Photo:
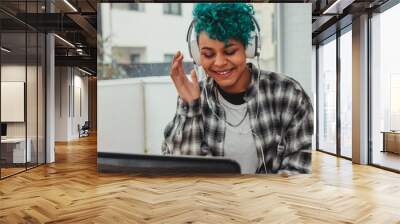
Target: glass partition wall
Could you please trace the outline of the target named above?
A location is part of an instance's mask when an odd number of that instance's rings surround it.
[[[342,35],[340,37],[340,47],[339,51],[340,59],[339,63],[340,65],[340,103],[340,151],[341,156],[348,158],[352,158],[352,38],[351,25],[342,31]]]
[[[352,49],[352,27],[350,25],[318,44],[317,49],[317,94],[317,114],[318,118],[317,127],[317,150],[348,159],[352,159]]]
[[[336,67],[336,36],[333,36],[318,46],[318,59],[317,63],[319,64],[318,69],[318,143],[318,149],[332,154],[336,154],[336,131],[336,84],[337,80]]]
[[[370,114],[370,138],[371,142],[370,157],[370,163],[376,166],[400,172],[400,101],[399,97],[400,93],[400,66],[398,54],[400,50],[400,34],[397,27],[400,20],[400,3],[382,12],[374,14],[371,18],[371,53]]]
[[[370,12],[368,30],[367,34],[369,42],[368,47],[369,56],[368,67],[369,79],[368,94],[368,123],[369,130],[368,137],[368,164],[400,173],[400,101],[398,97],[400,93],[400,63],[398,63],[398,52],[400,52],[400,34],[397,29],[400,18],[400,5],[394,1],[388,1],[387,3]],[[317,86],[318,90],[317,115],[317,150],[332,154],[352,160],[352,42],[357,40],[352,38],[352,24],[328,38],[317,45],[317,67]]]
[[[0,148],[0,179],[4,178],[37,166],[41,164],[45,163],[45,68],[45,34],[22,22],[18,19],[29,13],[38,13],[44,10],[42,6],[44,1],[19,1],[17,5],[18,11],[15,13],[10,13],[2,7],[4,3],[0,3],[0,45],[1,49],[0,64],[1,97],[0,100],[1,141]]]

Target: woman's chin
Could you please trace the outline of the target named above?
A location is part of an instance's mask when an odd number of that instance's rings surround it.
[[[238,73],[236,70],[230,74],[226,75],[219,75],[216,73],[212,73],[211,78],[217,83],[219,87],[225,91],[230,92],[235,92],[242,91],[246,89],[248,85],[248,80],[246,79],[242,79],[241,76],[244,73]]]
[[[233,86],[234,82],[233,80],[229,79],[214,79],[216,83],[217,83],[220,88],[224,90],[229,89]]]

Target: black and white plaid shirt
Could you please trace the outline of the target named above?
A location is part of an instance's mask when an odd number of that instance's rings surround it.
[[[258,166],[257,173],[306,173],[311,173],[311,152],[313,128],[313,107],[310,99],[297,81],[287,76],[272,72],[262,71],[258,80],[258,71],[253,64],[248,64],[252,75],[252,80],[247,90],[244,98],[247,104],[249,115],[250,124],[258,154]],[[200,85],[202,92],[199,99],[189,103],[185,102],[178,97],[177,110],[173,120],[167,125],[164,131],[164,140],[162,146],[162,152],[166,155],[201,155],[224,156],[224,141],[226,126],[224,119],[224,110],[218,102],[216,93],[217,89],[212,79],[209,78],[205,81],[209,104],[214,109],[211,110],[206,99],[206,93],[203,88],[204,82]],[[257,103],[259,108],[257,114]],[[266,165],[264,168],[264,160]]]

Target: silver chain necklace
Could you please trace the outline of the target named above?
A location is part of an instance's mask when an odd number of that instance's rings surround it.
[[[229,125],[229,126],[234,128],[238,127],[243,123],[246,118],[248,114],[248,109],[246,106],[246,111],[242,119],[236,124],[232,124],[231,122],[227,121],[226,117],[223,118],[225,119],[223,119],[225,123]],[[218,101],[220,101],[220,97],[222,97],[221,94],[220,94],[216,92],[214,93],[217,94]],[[222,104],[224,104],[223,102]]]
[[[227,124],[230,126],[235,128],[241,125],[247,116],[248,112],[248,109],[246,109],[246,112],[244,116],[238,124],[232,124],[232,123],[228,121],[224,118],[224,120],[226,123]]]

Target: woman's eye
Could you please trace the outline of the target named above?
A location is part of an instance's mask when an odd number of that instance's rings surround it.
[[[225,53],[225,54],[230,55],[232,55],[236,53],[236,51],[228,51],[226,52]]]
[[[207,57],[205,58],[209,58],[213,57],[213,54],[208,54],[210,53],[206,54],[208,53],[203,53],[203,56]]]

